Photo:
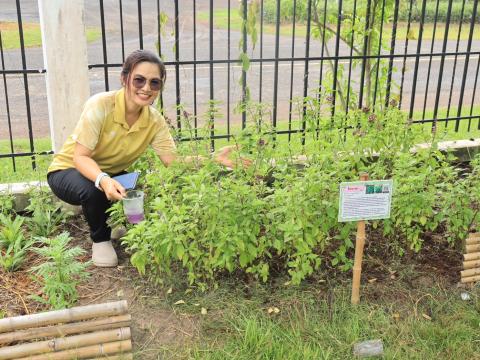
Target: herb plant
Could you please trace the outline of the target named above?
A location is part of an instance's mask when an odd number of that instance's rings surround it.
[[[35,295],[31,295],[35,300],[48,305],[53,309],[61,309],[74,305],[78,298],[78,293],[76,287],[82,280],[86,279],[90,274],[85,270],[90,264],[90,262],[81,262],[76,259],[86,252],[80,247],[68,247],[71,240],[68,232],[64,232],[53,238],[43,238],[39,239],[42,246],[31,249],[44,258],[46,261],[30,269],[40,280],[43,284],[42,297]]]
[[[480,201],[480,195],[476,193],[474,206],[470,207],[467,200],[470,189],[478,185],[479,160],[473,161],[472,176],[459,176],[459,171],[453,164],[451,155],[440,152],[437,147],[438,137],[434,134],[426,135],[408,121],[406,115],[393,106],[374,113],[368,108],[352,111],[347,115],[330,116],[329,104],[316,97],[301,99],[300,109],[305,112],[304,131],[285,145],[266,120],[269,111],[255,104],[243,103],[252,121],[246,128],[231,138],[242,150],[234,156],[249,156],[254,164],[249,168],[237,167],[229,172],[207,159],[202,166],[181,163],[146,171],[144,183],[146,220],[130,228],[123,240],[132,254],[131,261],[141,273],[149,273],[158,280],[169,274],[173,269],[183,268],[189,283],[205,288],[225,273],[239,273],[266,281],[274,273],[287,273],[292,284],[297,284],[314,273],[326,262],[343,270],[350,270],[355,233],[355,223],[338,223],[339,182],[358,180],[360,172],[367,172],[371,179],[393,179],[394,184],[391,219],[371,222],[400,255],[407,251],[422,251],[423,241],[433,233],[447,230],[449,243],[453,244],[461,240],[478,216],[477,205]],[[190,143],[179,150],[202,155],[211,140],[205,136],[194,144]],[[111,207],[115,223],[125,222],[120,204]],[[423,142],[431,143],[428,147],[415,146]],[[463,208],[453,215],[452,209]],[[453,187],[459,192],[452,196]]]
[[[25,237],[22,227],[24,222],[24,218],[20,216],[16,216],[13,220],[10,216],[0,214],[0,266],[6,271],[15,271],[21,266],[25,259],[27,252],[32,245],[34,241]]]
[[[4,215],[8,214],[12,212],[14,207],[14,196],[11,194],[7,192],[3,193],[0,192],[0,214],[4,214]]]
[[[50,192],[40,189],[36,189],[30,192],[30,202],[26,209],[31,215],[27,222],[31,232],[36,236],[41,237],[47,237],[54,233],[58,228],[60,224],[64,222],[68,214],[62,211],[60,205],[54,201]]]

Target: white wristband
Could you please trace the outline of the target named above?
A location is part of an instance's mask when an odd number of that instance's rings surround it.
[[[103,172],[101,172],[97,177],[95,181],[95,187],[99,189],[100,190],[102,190],[100,186],[100,182],[103,177],[109,177],[109,175],[107,173]]]

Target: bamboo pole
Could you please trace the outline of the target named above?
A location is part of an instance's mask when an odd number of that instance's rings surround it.
[[[462,277],[461,279],[461,283],[467,283],[471,282],[480,281],[480,275],[475,275],[477,276]]]
[[[469,261],[464,261],[463,263],[463,267],[465,270],[475,268],[480,268],[480,260],[473,260]]]
[[[468,245],[479,244],[480,242],[480,237],[470,237],[465,240],[466,245]]]
[[[115,359],[112,357],[107,357],[104,355],[113,355],[122,354],[118,359],[132,359],[131,354],[124,354],[123,353],[131,351],[132,345],[130,340],[124,340],[122,341],[118,341],[94,345],[73,349],[46,354],[41,354],[41,355],[18,358],[15,360],[61,360],[82,359],[86,359],[94,357],[106,360],[107,359]]]
[[[480,251],[480,243],[477,244],[467,245],[466,246],[466,252],[468,253],[472,253]]]
[[[118,329],[99,331],[91,333],[78,335],[31,343],[28,343],[0,348],[0,360],[17,359],[15,358],[26,356],[71,349],[111,342],[125,340],[129,340],[131,336],[130,328],[127,327]]]
[[[361,272],[363,253],[365,242],[366,237],[365,232],[365,220],[360,220],[357,224],[356,242],[355,249],[355,253],[353,271],[352,287],[351,304],[358,304],[360,300],[360,284]],[[364,181],[368,180],[368,174],[364,173],[360,175],[360,180]]]
[[[131,360],[133,359],[133,355],[130,353],[128,354],[117,355],[100,357],[93,359],[89,359],[92,360]]]
[[[0,334],[0,345],[20,341],[50,337],[62,337],[68,335],[76,334],[84,332],[90,332],[94,331],[112,329],[129,326],[131,321],[131,315],[128,314],[110,317],[62,325],[19,330],[12,332]]]
[[[467,261],[476,260],[480,260],[480,252],[478,252],[474,253],[464,254],[464,260]]]
[[[99,304],[76,307],[69,309],[60,310],[22,316],[0,319],[0,333],[29,328],[78,321],[100,317],[120,315],[127,313],[128,304],[126,300],[121,301]]]
[[[468,277],[478,275],[480,275],[480,268],[472,268],[474,269],[470,269],[462,271],[461,272],[461,277]]]

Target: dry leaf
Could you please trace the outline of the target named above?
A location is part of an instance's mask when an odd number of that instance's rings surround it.
[[[399,313],[396,313],[392,314],[392,316],[395,320],[399,320],[400,318],[400,314]]]
[[[207,313],[207,309],[203,307],[201,309],[201,313],[202,315],[206,315]]]
[[[422,316],[426,319],[430,321],[433,319],[428,315],[424,313],[422,313]]]
[[[373,278],[368,280],[369,283],[373,283],[373,282],[377,281],[377,278]]]
[[[173,290],[171,287],[167,290],[167,292],[165,293],[170,294],[171,294]]]
[[[268,314],[273,314],[271,313],[277,314],[281,311],[276,307],[269,307],[267,310]]]
[[[176,305],[185,304],[185,301],[183,300],[179,300],[173,304]]]

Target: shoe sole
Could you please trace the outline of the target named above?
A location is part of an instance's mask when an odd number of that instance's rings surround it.
[[[118,263],[114,264],[102,263],[98,263],[94,262],[93,264],[97,267],[114,267],[118,266]]]

